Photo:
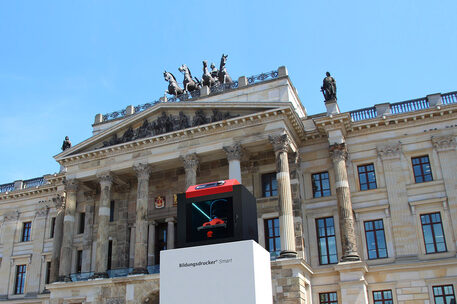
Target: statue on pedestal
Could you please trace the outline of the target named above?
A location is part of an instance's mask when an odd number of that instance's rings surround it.
[[[323,85],[321,88],[321,92],[323,93],[325,100],[325,102],[336,102],[337,99],[336,94],[336,83],[335,79],[331,76],[329,72],[326,72],[326,76],[323,81]]]
[[[68,136],[66,136],[64,142],[63,140],[62,148],[61,146],[62,151],[64,151],[69,148],[71,148],[72,145],[70,141]]]

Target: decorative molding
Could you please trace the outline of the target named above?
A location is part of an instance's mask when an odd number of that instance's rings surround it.
[[[135,171],[139,180],[148,180],[152,171],[151,165],[147,164],[140,163],[135,165],[134,164],[133,168]]]
[[[13,211],[6,212],[4,215],[3,221],[16,221],[19,217],[20,214],[18,210],[11,210]]]
[[[53,206],[54,207],[58,210],[63,210],[65,207],[65,198],[66,196],[64,192],[62,195],[58,194],[57,193],[56,197],[52,198]]]
[[[184,156],[180,156],[180,159],[183,161],[185,170],[192,170],[196,171],[198,167],[199,163],[199,159],[197,154],[195,153],[191,153],[193,154],[188,154]]]
[[[456,140],[454,135],[446,135],[442,136],[432,136],[431,138],[433,145],[436,150],[440,152],[443,151],[452,151],[456,150],[457,145]]]
[[[49,207],[45,205],[42,205],[37,207],[35,213],[35,217],[43,217],[47,216],[47,215],[49,211]]]
[[[283,135],[269,135],[269,140],[272,145],[275,152],[288,152],[290,147],[291,143],[290,137],[286,134],[281,134]]]
[[[228,146],[223,147],[223,150],[226,152],[228,161],[235,160],[241,160],[241,158],[243,154],[243,149],[240,143],[235,143],[234,145]]]
[[[113,178],[112,173],[108,171],[109,172],[105,172],[99,173],[98,172],[97,177],[101,186],[111,186],[113,182]]]
[[[383,159],[385,160],[390,159],[399,159],[401,155],[401,141],[396,143],[387,144],[383,145],[379,145],[376,147],[378,156]]]
[[[346,161],[348,157],[348,153],[347,148],[345,143],[340,143],[342,144],[335,143],[337,144],[330,145],[329,150],[331,159],[334,161],[340,161],[342,160]]]
[[[77,192],[77,191],[79,187],[79,182],[75,179],[66,179],[64,183],[65,183],[65,188],[66,192]]]

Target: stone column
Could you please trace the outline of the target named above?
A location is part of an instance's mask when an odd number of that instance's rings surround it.
[[[149,226],[148,246],[148,265],[154,265],[155,263],[155,256],[156,236],[156,224],[158,224],[154,221],[152,221],[152,222]]]
[[[83,248],[82,259],[83,261],[82,266],[82,272],[90,272],[91,268],[93,236],[94,212],[95,211],[93,198],[95,194],[90,192],[88,195],[91,198],[86,202],[85,209],[85,226],[83,238]]]
[[[151,171],[149,164],[139,164],[133,167],[137,174],[138,182],[137,191],[136,214],[135,243],[134,268],[131,274],[147,274],[147,254],[148,232],[148,224],[147,220],[148,206],[149,182],[149,178]]]
[[[78,187],[78,183],[75,179],[66,180],[65,190],[66,192],[66,201],[65,214],[63,222],[63,232],[61,250],[60,258],[59,275],[59,281],[71,281],[70,277],[72,260],[72,247],[74,235],[75,221],[76,199]]]
[[[51,261],[50,277],[50,282],[57,282],[59,274],[60,258],[63,234],[63,230],[65,210],[65,196],[58,195],[56,198],[53,198],[53,202],[56,209],[57,213],[55,221],[54,233],[53,244],[53,249]]]
[[[357,241],[355,233],[353,212],[350,192],[346,168],[347,150],[345,143],[335,144],[330,146],[330,156],[333,163],[335,174],[335,181],[337,198],[339,215],[340,231],[343,255],[341,259],[342,262],[351,261],[356,261],[360,260],[357,248]]]
[[[31,263],[27,269],[27,278],[28,280],[26,297],[35,297],[41,292],[40,287],[41,272],[43,263],[42,255],[45,236],[46,219],[50,208],[42,203],[39,203],[39,205],[35,212],[35,217],[32,223],[32,232],[31,239],[33,243]]]
[[[180,157],[184,164],[184,166],[186,174],[186,187],[185,191],[189,187],[196,184],[196,180],[197,170],[199,164],[199,160],[197,154],[193,153],[194,154],[190,154],[183,156]]]
[[[242,154],[242,146],[238,143],[235,144],[231,146],[222,147],[227,154],[227,158],[229,163],[229,179],[235,179],[239,182],[242,183],[241,176],[241,169],[240,162]]]
[[[275,152],[276,160],[277,176],[279,209],[280,209],[279,216],[281,247],[281,252],[280,257],[284,258],[291,257],[296,257],[297,255],[295,243],[295,237],[293,211],[291,190],[290,177],[289,175],[288,152],[290,145],[290,139],[287,134],[283,134],[284,135],[269,136],[269,140],[273,146]]]
[[[451,220],[451,225],[453,225],[453,230],[457,232],[457,189],[455,185],[457,185],[457,176],[455,172],[457,156],[456,155],[456,149],[457,145],[455,135],[446,135],[442,136],[432,136],[432,142],[435,149],[438,152],[444,184],[448,201],[449,209]],[[457,239],[456,241],[456,247],[457,245]]]
[[[0,285],[0,300],[8,299],[9,287],[15,282],[10,282],[10,277],[12,269],[12,264],[13,260],[10,258],[13,254],[13,250],[15,238],[14,239],[16,228],[18,225],[19,212],[16,210],[7,213],[3,215],[3,222],[1,226],[2,232],[3,247],[2,254],[3,252],[2,262],[0,265],[0,282],[3,282]]]
[[[99,206],[98,207],[98,221],[97,238],[96,253],[94,278],[104,278],[108,277],[107,271],[108,253],[108,247],[109,241],[108,237],[109,223],[110,212],[111,190],[112,182],[113,178],[110,172],[105,173],[98,175],[101,189]]]
[[[168,225],[167,230],[167,250],[172,249],[174,249],[175,239],[175,233],[174,229],[175,219],[173,218],[168,218],[164,221],[166,221]]]

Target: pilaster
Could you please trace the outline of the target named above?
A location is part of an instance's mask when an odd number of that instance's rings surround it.
[[[0,286],[0,299],[8,299],[8,290],[12,267],[12,261],[11,257],[13,252],[14,241],[14,237],[16,229],[18,222],[19,214],[20,213],[16,210],[8,212],[4,215],[2,227],[3,251],[2,263],[0,265],[0,282],[4,282]]]
[[[360,261],[353,261],[347,262],[340,263],[334,267],[335,271],[339,272],[339,281],[342,304],[368,304],[368,295],[367,288],[368,284],[365,278],[365,275],[368,271],[367,267],[365,263]]]

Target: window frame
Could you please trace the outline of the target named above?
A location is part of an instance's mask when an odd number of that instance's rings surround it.
[[[277,172],[268,172],[270,173],[265,173],[261,174],[261,181],[262,197],[271,197],[278,196],[277,177]],[[274,186],[273,181],[276,181],[276,186],[274,189],[273,184]],[[266,186],[268,183],[269,189],[267,193]]]
[[[363,222],[363,225],[365,233],[365,240],[367,252],[367,256],[368,260],[372,260],[383,259],[389,258],[388,248],[386,238],[384,223],[383,219],[375,219],[371,220],[367,220]],[[385,247],[386,255],[385,257],[379,257],[379,250],[377,233],[375,232],[383,230],[382,231],[383,234]],[[374,258],[370,258],[370,251],[368,242],[368,238],[367,233],[369,232],[373,232],[374,234],[375,243],[376,251],[376,257]],[[367,229],[366,224],[371,222],[373,226],[373,230],[371,230],[367,231]],[[382,229],[377,229],[376,228],[375,222],[379,222],[379,220],[382,224]]]
[[[454,298],[454,300],[457,300],[455,294],[455,290],[453,284],[447,284],[445,285],[438,285],[432,286],[432,292],[434,303],[436,303],[436,298],[438,297],[443,298],[445,304],[447,304],[447,302],[445,296],[446,296],[444,288],[447,287],[451,287],[452,289],[452,295]],[[442,292],[442,295],[435,295],[435,288],[440,288]]]
[[[21,241],[22,242],[30,242],[31,240],[31,236],[32,222],[30,221],[26,221],[28,222],[23,222],[22,228]]]
[[[411,157],[411,163],[414,180],[416,184],[420,183],[433,181],[433,175],[432,168],[429,155],[427,154],[428,155],[423,155],[415,157]],[[425,174],[424,171],[424,165],[426,165],[428,164],[430,172],[429,174]],[[421,174],[416,176],[415,167],[419,167],[420,169]],[[422,158],[426,158],[425,157],[427,158],[428,162],[422,162]],[[414,164],[414,160],[419,160],[419,164]],[[426,176],[430,175],[430,180],[426,180]],[[421,179],[422,177],[422,181],[418,181],[419,176]]]
[[[312,196],[313,198],[317,198],[328,197],[332,195],[330,180],[330,176],[329,171],[321,171],[323,172],[319,172],[313,173],[311,174],[312,192]],[[322,175],[324,174],[328,175],[327,176],[326,180],[328,181],[328,188],[324,189],[323,184],[323,180]],[[315,184],[315,180],[314,178],[316,175],[320,178],[317,180],[319,183],[320,190],[318,190]],[[320,196],[316,196],[317,193],[320,193]]]
[[[378,188],[376,176],[376,172],[374,163],[366,163],[368,164],[357,165],[357,173],[359,181],[359,187],[360,191],[364,191],[373,190]],[[365,175],[366,182],[367,188],[365,189],[362,188],[362,184],[361,175]],[[369,173],[373,173],[374,181],[371,182],[369,180]],[[368,171],[367,168],[368,166],[372,166],[372,171]],[[365,168],[365,172],[359,172],[360,168]],[[372,183],[374,182],[374,188],[369,185]]]
[[[318,296],[319,304],[338,304],[338,294],[335,290],[334,292],[327,292],[319,293]],[[321,296],[324,296],[322,295],[327,295],[329,300],[326,300],[322,301]],[[336,296],[336,300],[331,300],[330,296],[332,295],[334,295]]]
[[[446,241],[445,233],[443,225],[443,220],[441,214],[441,212],[437,211],[439,212],[433,212],[429,213],[419,214],[419,218],[421,226],[422,233],[425,249],[425,254],[427,255],[432,254],[436,254],[448,252]],[[442,233],[443,235],[444,251],[437,251],[437,245],[435,231],[434,224],[439,224],[440,224]],[[435,251],[433,252],[428,252],[426,240],[425,236],[424,225],[429,225],[431,228],[433,240],[433,244]],[[432,222],[432,215],[436,215],[434,214],[438,214],[441,220],[437,223]],[[430,218],[430,223],[423,224],[422,220],[422,216],[429,216]]]
[[[273,257],[279,256],[279,254],[281,250],[280,227],[279,222],[279,217],[274,217],[272,218],[268,218],[264,219],[264,224],[265,244],[265,248],[270,254]],[[272,221],[273,236],[270,236],[268,223]],[[274,249],[276,249],[272,251],[272,248],[270,248],[270,239],[273,239]],[[279,248],[276,248],[276,240],[279,239]],[[278,230],[278,234],[276,236],[275,230],[276,232],[276,227]],[[277,221],[277,227],[275,225],[276,219]]]
[[[328,265],[337,264],[338,262],[338,250],[337,241],[335,220],[333,216],[327,216],[329,217],[316,218],[315,220],[316,234],[317,239],[318,255],[319,265],[323,266],[324,265]],[[330,254],[329,247],[329,237],[333,237],[335,241],[335,251],[336,261],[334,262],[330,262],[330,256],[334,254]],[[321,239],[324,238],[325,240],[326,249],[327,255],[327,263],[322,263],[322,256],[320,243],[320,239]],[[329,219],[331,218],[333,222],[333,226],[334,234],[332,235],[327,235],[327,230],[329,226],[327,226],[327,220]],[[325,234],[325,236],[320,237],[319,232],[319,226],[318,221],[320,220],[324,220]]]
[[[27,265],[25,264],[18,264],[20,265],[16,265],[15,279],[14,290],[14,294],[16,295],[20,295],[24,294],[25,290],[25,285],[27,269]]]
[[[391,303],[394,303],[394,295],[392,289],[385,289],[383,290],[374,290],[372,291],[373,303],[376,304],[384,304],[388,303],[385,301],[391,301]],[[378,300],[375,299],[375,293],[377,293],[380,292],[382,296],[382,299]],[[384,293],[386,292],[390,292],[390,294],[391,298],[384,298]]]

